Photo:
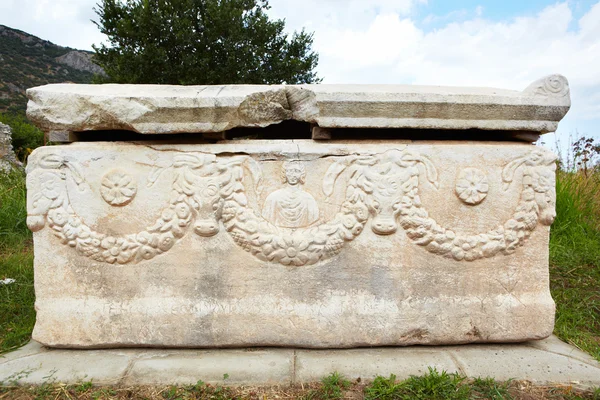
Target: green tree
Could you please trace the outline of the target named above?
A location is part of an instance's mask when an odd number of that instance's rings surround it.
[[[285,83],[292,84],[321,82],[314,71],[318,61],[318,55],[311,49],[314,35],[303,30],[288,37],[284,32],[285,20],[270,20],[265,12],[269,7],[267,0],[103,0],[93,9],[99,17],[99,22],[94,21],[102,33],[108,36],[109,45],[92,46],[96,52],[95,61],[104,68],[109,77],[107,81],[121,83],[193,84],[270,84]]]

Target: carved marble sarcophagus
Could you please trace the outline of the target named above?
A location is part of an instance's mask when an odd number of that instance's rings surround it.
[[[28,225],[34,233],[37,323],[32,338],[46,345],[60,347],[109,347],[142,346],[177,347],[277,346],[332,348],[361,346],[522,341],[547,337],[553,330],[554,306],[548,287],[548,235],[555,213],[555,155],[530,143],[541,133],[553,131],[570,106],[567,79],[557,75],[538,80],[522,92],[494,89],[397,86],[332,86],[328,85],[187,87],[111,85],[50,85],[29,90],[28,116],[44,130],[70,138],[75,143],[39,148],[28,158]]]

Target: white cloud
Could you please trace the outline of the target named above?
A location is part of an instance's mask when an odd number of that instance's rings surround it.
[[[292,30],[300,30],[304,27],[309,31],[319,31],[329,28],[346,28],[358,31],[368,26],[378,15],[393,14],[404,16],[411,14],[417,6],[427,4],[427,0],[270,0],[271,10],[269,14],[273,17],[286,20],[286,27]]]
[[[308,30],[315,31],[314,48],[320,55],[319,72],[325,83],[394,83],[444,85],[486,86],[521,90],[540,77],[554,73],[564,74],[570,80],[573,105],[567,120],[599,119],[600,105],[600,2],[587,11],[579,21],[574,21],[569,2],[559,3],[546,7],[536,15],[495,22],[481,17],[483,8],[478,7],[466,14],[461,12],[461,22],[449,22],[432,31],[426,31],[411,13],[419,2],[407,1],[398,9],[387,8],[392,2],[379,2],[382,7],[355,9],[355,1],[340,11],[337,0],[324,1],[326,11],[312,14]],[[272,7],[276,16],[278,10],[290,12],[294,4],[311,4],[312,0],[300,2],[280,2]],[[335,6],[339,13],[336,17],[330,15],[329,8]],[[294,20],[292,28],[298,29]],[[300,14],[296,19],[306,18]],[[428,21],[422,21],[425,28]]]
[[[335,66],[339,69],[348,69],[369,68],[393,65],[406,51],[415,52],[414,45],[422,39],[422,34],[409,19],[401,19],[395,14],[381,14],[376,16],[372,24],[363,31],[356,31],[349,29],[338,30],[326,28],[319,32],[336,39],[333,40],[321,40],[320,33],[315,39],[315,45],[321,52],[329,57],[344,60],[344,64]]]

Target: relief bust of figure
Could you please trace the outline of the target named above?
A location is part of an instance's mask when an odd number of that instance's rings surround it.
[[[303,190],[302,186],[305,182],[306,173],[304,165],[298,161],[288,161],[283,164],[281,175],[286,187],[275,191],[266,198],[262,213],[263,217],[276,226],[288,228],[296,228],[309,226],[319,219],[319,209],[316,201],[312,195]]]

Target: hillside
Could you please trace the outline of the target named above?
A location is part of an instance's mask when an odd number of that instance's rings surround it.
[[[8,111],[23,114],[26,108],[25,90],[30,87],[51,83],[69,82],[80,83],[90,83],[94,74],[103,74],[102,69],[91,62],[92,53],[60,46],[21,31],[0,24],[0,113]]]

